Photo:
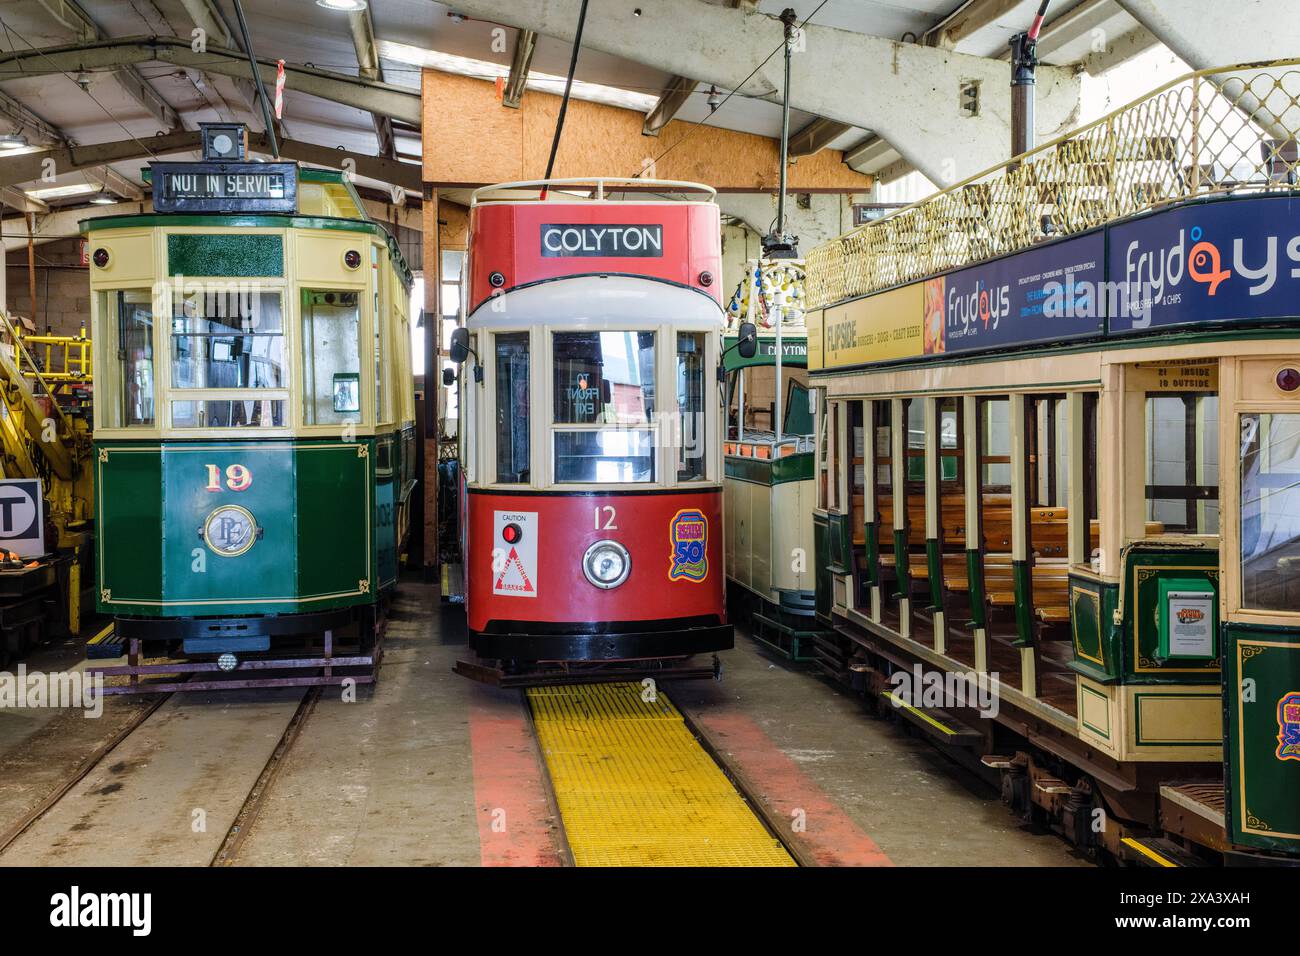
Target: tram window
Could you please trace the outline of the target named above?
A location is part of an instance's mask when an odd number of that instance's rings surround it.
[[[172,317],[172,387],[177,388],[281,388],[285,386],[283,316],[279,291],[255,292],[237,286],[232,288],[202,288],[179,296]]]
[[[677,481],[703,480],[707,477],[706,470],[708,441],[705,400],[706,395],[704,370],[705,362],[706,337],[704,333],[677,333],[676,398],[680,424],[679,444],[680,450],[677,474]]]
[[[1026,438],[1030,478],[1027,489],[1031,505],[1043,507],[1063,507],[1068,505],[1069,455],[1069,426],[1065,395],[1053,395],[1027,398],[1028,416]]]
[[[957,399],[941,399],[939,405],[941,482],[951,483],[959,481],[959,454],[943,454],[944,451],[960,452],[959,437],[959,420]]]
[[[981,420],[983,431],[981,444],[980,481],[985,491],[998,491],[1009,492],[1011,477],[1010,450],[1010,413],[1009,400],[1004,398],[984,400],[981,404],[982,411]]]
[[[496,481],[502,483],[528,483],[530,479],[530,403],[529,332],[518,332],[495,335],[496,425]]]
[[[795,380],[791,380],[788,387],[783,428],[784,435],[808,436],[814,434],[815,428],[809,389],[805,384]]]
[[[285,423],[286,402],[282,400],[258,399],[205,401],[175,401],[171,402],[172,424],[173,428],[238,428],[283,427]]]
[[[560,483],[630,483],[655,481],[653,436],[650,430],[601,429],[576,431],[557,431],[554,436],[555,448],[555,482]]]
[[[304,425],[323,425],[360,421],[360,340],[359,336],[360,296],[357,292],[302,290],[303,409]]]
[[[1167,532],[1191,534],[1218,534],[1218,396],[1211,393],[1151,393],[1146,399],[1146,480],[1147,520],[1163,523]]]
[[[138,290],[122,290],[115,293],[106,293],[101,300],[101,313],[110,294],[114,296],[117,340],[114,344],[118,366],[118,420],[110,424],[126,427],[135,426],[152,426],[155,420],[154,401],[153,311],[151,290]]]
[[[1300,611],[1300,522],[1300,414],[1276,414],[1260,413],[1241,416],[1241,592],[1243,607],[1267,610]]]
[[[654,333],[642,331],[556,332],[553,338],[554,420],[556,424],[631,424],[648,423],[653,419],[655,404],[655,366]]]
[[[905,418],[907,426],[906,451],[906,481],[924,482],[925,418],[925,402],[919,399],[910,399],[905,401]]]
[[[875,442],[876,486],[883,491],[892,487],[891,446],[891,412],[889,402],[875,401],[873,405],[873,419]]]

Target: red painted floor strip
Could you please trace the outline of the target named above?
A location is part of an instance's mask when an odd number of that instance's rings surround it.
[[[562,866],[562,857],[558,842],[558,821],[553,819],[544,784],[544,770],[537,757],[522,700],[517,691],[505,691],[475,687],[469,718],[476,809],[483,866]]]
[[[785,821],[786,831],[781,835],[820,866],[893,866],[892,861],[854,821],[749,717],[734,711],[697,713],[692,710],[689,715],[697,728],[705,733],[716,750],[725,757],[730,768],[742,778],[753,795],[771,808],[774,821]],[[796,811],[802,811],[803,833],[793,829]]]

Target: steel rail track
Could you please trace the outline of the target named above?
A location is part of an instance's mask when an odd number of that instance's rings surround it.
[[[310,687],[303,697],[235,818],[225,837],[210,863],[211,867],[235,866],[243,846],[264,808],[267,797],[278,775],[286,757],[299,737],[302,728],[314,710],[320,696],[321,686]]]
[[[56,805],[80,782],[170,698],[171,693],[160,695],[85,759],[69,778],[52,791],[14,825],[0,835],[0,854],[4,853],[7,849]]]

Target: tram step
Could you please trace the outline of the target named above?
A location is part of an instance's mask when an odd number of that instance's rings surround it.
[[[1124,837],[1121,842],[1128,852],[1129,860],[1140,866],[1156,868],[1200,867],[1208,866],[1205,862],[1194,856],[1171,841],[1160,837]]]
[[[985,742],[985,735],[947,711],[939,708],[920,708],[912,705],[889,689],[881,691],[881,695],[903,717],[940,743],[958,746],[982,746]]]
[[[114,627],[110,625],[95,636],[87,640],[85,648],[87,659],[95,660],[120,658],[127,653],[127,641],[117,633]]]

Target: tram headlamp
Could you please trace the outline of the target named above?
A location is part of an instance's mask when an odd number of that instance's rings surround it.
[[[593,586],[603,589],[612,589],[624,583],[630,574],[631,562],[630,556],[626,548],[617,542],[610,540],[602,540],[594,543],[588,548],[583,558],[583,570],[587,579]]]
[[[107,266],[110,259],[110,255],[107,249],[101,247],[94,250],[92,257],[93,262],[97,267],[102,268]]]

